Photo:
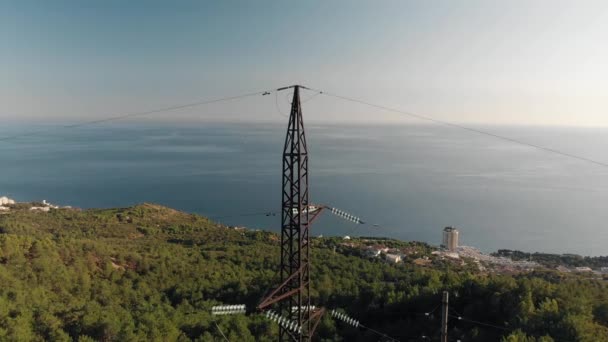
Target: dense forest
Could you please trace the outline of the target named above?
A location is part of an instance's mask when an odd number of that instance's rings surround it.
[[[203,217],[184,213],[156,205],[146,204],[124,209],[92,210],[59,209],[43,212],[16,209],[0,216],[0,341],[224,341],[223,332],[230,341],[276,341],[278,326],[260,314],[211,316],[211,306],[219,304],[246,304],[253,308],[277,281],[278,235],[269,232],[233,229],[216,224]],[[387,245],[419,248],[418,256],[426,255],[434,261],[429,265],[416,265],[410,260],[394,265],[377,258],[370,259],[338,238],[314,238],[313,242],[313,304],[342,310],[367,326],[403,341],[438,340],[440,317],[438,308],[443,290],[449,291],[451,310],[449,329],[450,340],[527,342],[536,341],[608,341],[608,294],[606,282],[548,270],[508,275],[479,272],[472,262],[464,265],[432,259],[428,245],[391,240]],[[379,337],[370,330],[350,327],[325,315],[317,331],[316,339],[320,341],[378,341]]]

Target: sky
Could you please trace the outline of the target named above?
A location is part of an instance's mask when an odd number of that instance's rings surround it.
[[[0,1],[0,121],[52,122],[80,122],[119,114],[299,84],[456,123],[516,125],[608,126],[608,1],[491,1],[403,1],[314,0],[308,1],[56,1]],[[139,120],[179,122],[217,121],[280,121],[289,108],[288,92],[150,116]],[[319,95],[304,104],[305,115],[311,121],[379,123],[408,122],[408,118]]]

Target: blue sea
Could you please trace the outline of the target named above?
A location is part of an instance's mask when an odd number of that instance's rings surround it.
[[[336,207],[360,217],[370,224],[357,226],[326,213],[313,226],[313,235],[349,235],[384,236],[440,244],[442,227],[455,226],[461,231],[461,243],[489,252],[500,248],[588,255],[608,255],[608,168],[466,131],[434,125],[339,126],[310,123],[306,128],[310,155],[310,202]],[[84,208],[129,206],[140,202],[153,202],[214,218],[222,223],[278,231],[281,216],[256,215],[265,212],[280,213],[281,157],[286,126],[276,124],[217,124],[178,125],[115,123],[67,129],[22,125],[2,125],[0,137],[38,130],[42,132],[0,142],[0,196],[6,195],[20,201],[47,200],[52,203]],[[527,127],[476,127],[495,133],[598,160],[608,163],[608,129]]]

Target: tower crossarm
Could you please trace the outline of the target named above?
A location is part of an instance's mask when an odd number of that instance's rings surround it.
[[[315,331],[327,309],[323,308],[315,308],[310,314],[308,321],[310,321],[310,336],[313,336]]]
[[[257,307],[257,309],[262,311],[274,304],[297,293],[302,288],[291,289],[293,290],[284,291],[291,282],[299,277],[302,271],[303,267],[301,267],[291,275],[281,284],[275,289],[266,297],[263,299]]]

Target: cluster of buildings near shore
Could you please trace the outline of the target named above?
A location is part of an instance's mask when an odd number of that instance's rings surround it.
[[[426,266],[431,264],[435,259],[450,261],[464,266],[468,260],[474,262],[481,271],[486,271],[504,273],[514,273],[532,270],[543,266],[533,260],[513,260],[509,257],[489,255],[474,247],[459,245],[460,231],[452,226],[443,228],[442,235],[442,242],[439,249],[433,251],[429,254],[423,253],[416,247],[392,248],[377,243],[370,245],[352,243],[350,236],[345,236],[343,245],[353,248],[359,248],[367,258],[379,258],[391,264],[399,264],[407,258],[417,265]],[[19,205],[21,210],[26,209],[33,211],[49,212],[51,209],[72,208],[68,206],[62,207],[51,204],[45,200],[37,203],[21,203],[2,195],[0,199],[0,214],[8,213]],[[589,267],[567,267],[562,265],[555,267],[557,271],[564,273],[584,273],[599,276],[608,275],[608,267],[601,267],[595,270]],[[244,229],[244,227],[235,227],[235,229]]]
[[[68,209],[72,208],[68,206],[62,207],[57,206],[50,203],[45,200],[41,201],[43,202],[32,204],[31,202],[28,210],[33,211],[38,211],[47,212],[52,209],[56,209],[63,208]],[[21,203],[9,198],[3,195],[0,199],[0,214],[10,212],[16,205],[21,204],[29,204],[27,203]]]
[[[364,255],[371,258],[383,258],[387,263],[397,264],[409,257],[414,264],[424,266],[432,264],[434,258],[435,259],[450,261],[464,266],[468,260],[474,262],[481,271],[516,272],[534,269],[541,266],[537,263],[532,261],[514,261],[509,258],[503,257],[497,257],[483,253],[477,248],[459,245],[459,230],[453,227],[445,227],[442,232],[442,242],[440,248],[430,253],[432,257],[417,254],[416,250],[392,249],[382,245],[363,246]],[[350,239],[350,237],[345,237],[345,239]],[[490,271],[486,267],[491,267]]]
[[[474,262],[480,271],[484,271],[502,273],[516,273],[530,271],[544,266],[535,261],[531,260],[513,260],[509,257],[495,256],[481,252],[480,250],[474,247],[459,245],[460,232],[455,227],[445,227],[442,232],[442,242],[439,249],[431,252],[431,257],[422,255],[417,253],[416,249],[396,249],[377,244],[373,245],[359,246],[363,251],[364,255],[371,258],[380,258],[391,264],[397,264],[403,262],[407,257],[415,264],[423,266],[432,264],[433,259],[437,259],[464,265],[468,262]],[[587,273],[601,276],[608,275],[608,267],[602,267],[596,270],[586,267],[571,267],[559,266],[555,269],[560,272]],[[344,246],[357,247],[351,243],[345,243]],[[344,240],[351,240],[348,236]]]
[[[0,213],[2,212],[6,212],[10,210],[10,206],[15,204],[16,202],[12,199],[9,198],[5,196],[1,196],[3,197],[0,197]]]
[[[364,250],[365,255],[372,258],[379,257],[383,257],[387,262],[396,264],[402,262],[406,255],[402,250],[398,249],[392,249],[382,245],[374,245],[372,246],[367,246]]]
[[[592,268],[584,266],[578,267],[574,267],[570,268],[563,266],[559,266],[555,269],[563,273],[585,273],[599,275],[608,275],[608,267],[601,267],[597,270],[593,270]]]
[[[459,231],[453,227],[446,227],[443,231],[441,249],[433,253],[442,257],[456,259],[467,258],[473,260],[481,271],[486,271],[489,266],[491,271],[495,271],[503,273],[507,273],[523,271],[528,271],[542,266],[536,262],[527,260],[515,261],[509,258],[503,257],[498,257],[483,253],[478,249],[474,247],[459,245]]]
[[[1,196],[3,197],[0,197],[0,205],[6,205],[15,204],[15,201],[5,196]]]
[[[529,271],[543,266],[533,260],[513,260],[507,257],[496,256],[485,254],[474,247],[464,246],[459,246],[459,231],[453,227],[446,227],[443,231],[441,249],[432,253],[447,258],[459,259],[460,258],[468,258],[474,260],[478,265],[480,269],[485,270],[487,266],[492,268],[491,270],[505,273],[523,271]],[[565,273],[592,273],[596,275],[601,275],[608,274],[608,267],[602,267],[595,271],[589,267],[574,267],[558,266],[555,270]]]

